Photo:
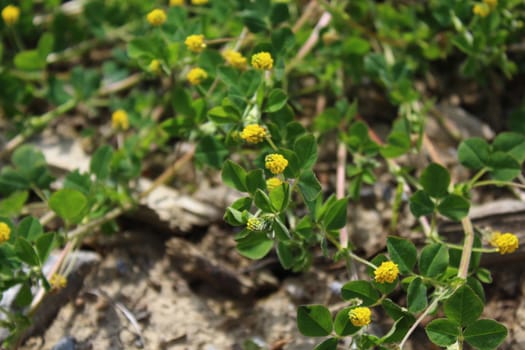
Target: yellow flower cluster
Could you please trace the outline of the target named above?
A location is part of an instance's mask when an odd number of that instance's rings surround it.
[[[385,261],[374,271],[375,281],[379,283],[391,283],[395,281],[398,276],[399,272],[398,265],[390,261]]]
[[[260,70],[271,70],[273,66],[273,59],[270,53],[268,52],[263,52],[265,51],[254,54],[251,59],[251,63],[254,68]]]
[[[288,165],[288,160],[284,158],[285,157],[280,154],[270,154],[265,157],[265,167],[274,175],[282,173]]]
[[[11,230],[9,226],[4,222],[0,222],[0,244],[1,244],[8,241],[10,237]]]
[[[260,231],[262,227],[264,221],[256,217],[252,217],[247,220],[247,224],[246,226],[249,231]]]
[[[366,307],[357,307],[350,310],[348,315],[351,322],[354,326],[359,327],[365,326],[371,323],[371,312],[370,308]]]
[[[187,75],[187,79],[190,83],[192,85],[197,85],[201,83],[203,81],[209,77],[207,73],[204,69],[197,67],[192,69],[191,69]]]
[[[126,111],[122,110],[123,109],[119,109],[112,113],[112,127],[117,130],[127,130],[129,127],[129,120]]]
[[[507,254],[515,252],[519,246],[519,241],[517,236],[511,233],[505,233],[495,232],[492,236],[490,243],[492,246],[496,247],[500,254]]]
[[[490,9],[493,10],[497,7],[498,4],[498,0],[483,0],[483,3],[489,6]]]
[[[17,6],[11,5],[7,5],[9,6],[4,7],[1,13],[2,18],[5,23],[7,26],[11,26],[18,22],[20,14],[20,10]]]
[[[223,54],[223,56],[227,63],[233,67],[239,69],[245,69],[247,65],[247,59],[240,53],[236,51],[232,50],[226,50]]]
[[[276,177],[273,177],[267,180],[266,179],[266,184],[268,191],[271,191],[279,186],[281,186],[283,182],[282,180]]]
[[[49,282],[53,289],[58,290],[65,288],[67,285],[67,278],[62,275],[58,274],[54,273],[56,274],[53,274],[49,281]]]
[[[193,52],[198,53],[202,52],[206,47],[206,45],[204,35],[199,34],[195,34],[187,37],[184,42],[188,49]]]
[[[483,0],[483,3],[478,3],[474,5],[473,10],[472,10],[475,15],[477,15],[481,17],[485,17],[489,15],[491,11],[495,10],[498,4],[498,0]]]
[[[166,22],[167,17],[165,11],[161,9],[155,9],[150,12],[146,15],[147,20],[150,24],[154,26],[159,26]]]
[[[191,0],[191,3],[194,5],[204,5],[208,3],[210,1],[206,0]]]
[[[250,124],[245,127],[241,133],[240,136],[242,139],[249,143],[255,144],[259,143],[263,141],[266,135],[266,131],[264,128],[257,124]]]
[[[184,4],[184,0],[170,0],[169,4],[171,7],[176,6],[183,6]]]
[[[156,74],[160,74],[162,69],[161,68],[161,64],[160,60],[156,59],[153,59],[150,63],[148,67],[148,70],[153,73]]]

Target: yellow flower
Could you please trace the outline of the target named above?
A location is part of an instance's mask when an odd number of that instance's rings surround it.
[[[187,75],[187,79],[190,83],[192,85],[197,85],[199,84],[206,79],[207,79],[208,75],[206,71],[201,68],[198,67],[196,68],[191,69]]]
[[[49,280],[49,282],[53,289],[58,290],[65,288],[67,285],[67,278],[62,275],[54,273],[52,276]]]
[[[351,322],[354,326],[359,327],[365,326],[371,323],[371,312],[370,308],[366,307],[356,307],[358,308],[351,309],[349,312],[349,318]]]
[[[496,247],[500,254],[507,254],[515,252],[519,246],[519,241],[516,235],[509,233],[505,233],[503,234],[499,232],[495,232],[492,236],[490,243],[492,246]]]
[[[166,22],[167,17],[165,11],[161,9],[155,9],[153,10],[147,14],[147,20],[150,24],[154,26],[159,26]]]
[[[191,0],[191,3],[194,5],[204,5],[208,3],[210,1],[206,0]]]
[[[483,3],[489,6],[490,9],[493,10],[497,7],[498,1],[499,0],[483,0]]]
[[[183,6],[184,4],[184,0],[170,0],[169,5],[169,6],[173,7],[174,6]]]
[[[4,7],[1,13],[2,18],[5,23],[7,26],[11,26],[18,22],[20,14],[20,10],[17,6],[11,5],[7,5],[9,6]]]
[[[375,281],[379,283],[391,283],[395,281],[399,273],[398,265],[390,261],[385,261],[374,271]]]
[[[265,167],[274,175],[282,173],[284,171],[288,164],[288,160],[287,160],[280,154],[270,154],[265,157]]]
[[[266,130],[262,127],[257,124],[250,124],[245,127],[241,133],[240,136],[242,139],[249,143],[255,144],[263,141],[265,136],[266,136]]]
[[[273,66],[273,59],[270,53],[268,52],[260,52],[255,54],[254,54],[251,59],[251,63],[254,68],[261,70],[271,70]]]
[[[228,64],[235,68],[242,69],[246,68],[247,64],[247,59],[240,53],[236,51],[230,50],[226,50],[223,54],[223,56]]]
[[[160,74],[162,69],[161,64],[161,62],[157,59],[153,59],[150,63],[148,67],[148,70],[153,73],[156,74]]]
[[[126,111],[122,110],[123,109],[119,109],[112,113],[112,126],[114,129],[121,130],[127,130],[129,127],[129,120]]]
[[[483,3],[484,4],[478,4],[474,5],[473,9],[473,13],[481,17],[485,17],[489,15],[490,11],[490,7],[487,4]]]
[[[4,222],[0,222],[0,244],[1,244],[8,241],[10,237],[11,230],[9,226]]]
[[[202,52],[206,46],[204,35],[200,34],[195,34],[187,37],[184,42],[188,49],[193,52],[198,53]]]
[[[252,217],[248,219],[247,224],[246,226],[249,231],[261,231],[264,221],[256,217]]]
[[[272,177],[266,181],[266,184],[268,191],[271,191],[277,187],[281,185],[282,185],[283,181],[280,179],[276,177]]]

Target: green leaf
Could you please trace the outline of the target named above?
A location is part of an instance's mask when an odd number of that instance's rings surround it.
[[[15,150],[12,157],[12,161],[18,171],[28,180],[32,182],[36,182],[36,179],[40,176],[39,172],[41,172],[42,167],[48,167],[44,156],[42,152],[35,147],[30,145],[25,144]]]
[[[273,240],[268,238],[265,232],[250,232],[248,235],[237,240],[237,249],[241,255],[251,259],[257,260],[262,258],[268,254],[272,248],[273,244]]]
[[[334,322],[334,327],[335,333],[339,336],[346,336],[351,335],[355,333],[361,329],[361,327],[357,327],[352,324],[349,317],[349,312],[352,307],[348,307],[339,311],[336,316]]]
[[[211,166],[215,168],[219,168],[223,165],[225,157],[230,154],[229,150],[225,148],[223,144],[216,140],[214,137],[208,135],[201,138],[196,148],[195,158],[199,163],[204,164]]]
[[[333,326],[332,323],[332,318],[329,310],[324,305],[300,305],[297,310],[297,320],[299,331],[306,336],[315,337],[328,336],[332,331]]]
[[[347,282],[342,288],[341,293],[344,300],[349,300],[355,298],[359,298],[362,302],[362,306],[369,306],[375,304],[379,300],[380,296],[377,290],[373,287],[372,283],[366,281],[359,280]]]
[[[312,170],[308,170],[302,172],[298,180],[298,186],[306,202],[310,202],[314,201],[318,197],[322,190],[321,185],[315,174]]]
[[[381,302],[381,306],[383,307],[385,311],[393,320],[397,320],[407,315],[407,312],[403,310],[403,308],[395,303],[390,299],[386,298]]]
[[[476,273],[476,277],[483,283],[488,284],[492,283],[493,280],[492,277],[490,270],[483,268],[479,268],[477,272]]]
[[[30,182],[24,178],[19,172],[8,166],[4,166],[0,171],[0,193],[7,195],[15,191],[20,191],[25,190],[30,188]]]
[[[290,17],[289,8],[288,9],[288,4],[284,3],[276,3],[274,4],[273,4],[271,9],[270,18],[271,22],[274,27],[283,22],[287,21]]]
[[[31,284],[29,283],[23,283],[16,297],[15,301],[15,305],[21,308],[27,307],[31,304],[33,297],[31,290]]]
[[[410,135],[404,132],[395,131],[389,135],[387,140],[387,144],[380,149],[381,155],[386,158],[393,158],[398,157],[406,153],[410,150],[411,145],[410,140]]]
[[[247,174],[245,169],[239,165],[229,160],[227,160],[224,164],[222,171],[222,181],[229,186],[238,190],[242,192],[249,192],[246,184],[246,178]]]
[[[426,246],[421,252],[419,263],[419,268],[420,272],[423,276],[430,277],[435,277],[439,275],[444,272],[447,268],[449,261],[449,257],[448,248],[444,245],[437,243]]]
[[[254,194],[257,190],[257,189],[264,190],[266,189],[266,183],[264,177],[264,173],[262,169],[256,169],[249,172],[248,173],[246,177],[246,186],[250,194]]]
[[[455,343],[457,340],[460,333],[460,329],[459,325],[455,322],[450,320],[441,318],[442,319],[436,319],[432,321],[425,327],[425,331],[429,339],[435,344],[442,347],[446,347]]]
[[[427,289],[421,278],[417,277],[410,283],[408,288],[407,295],[407,300],[408,308],[409,312],[414,313],[414,314],[423,311],[427,306]]]
[[[0,201],[0,216],[4,216],[13,218],[19,215],[23,207],[27,200],[29,195],[29,191],[17,191],[12,193],[6,198]]]
[[[341,198],[343,199],[336,200],[327,210],[323,218],[323,223],[327,231],[328,230],[336,230],[344,227],[346,223],[347,213],[348,198]]]
[[[497,135],[492,144],[495,151],[501,151],[506,153],[516,159],[519,163],[523,163],[525,160],[525,135],[520,134],[515,132],[504,132]]]
[[[435,204],[427,193],[421,190],[418,190],[411,196],[409,202],[411,211],[414,216],[418,217],[426,215],[432,214],[435,208]]]
[[[208,116],[210,120],[218,124],[224,124],[235,123],[239,121],[239,117],[234,113],[231,113],[231,111],[227,111],[223,106],[217,106],[215,107],[214,107],[208,111]]]
[[[264,212],[269,213],[274,212],[271,201],[268,195],[263,191],[259,189],[256,190],[254,197],[254,202],[256,206]]]
[[[414,244],[408,240],[399,237],[389,236],[387,239],[387,248],[389,255],[393,262],[397,263],[401,273],[406,274],[411,272],[417,260],[417,250]]]
[[[455,194],[449,194],[440,202],[437,208],[440,214],[449,218],[450,219],[458,221],[467,216],[469,211],[470,205],[469,201],[463,197]]]
[[[66,175],[64,181],[63,188],[78,190],[87,196],[89,196],[92,184],[89,173],[83,173],[81,174],[78,170],[74,170]]]
[[[42,60],[46,60],[49,53],[51,53],[53,49],[54,41],[54,37],[51,33],[47,32],[45,32],[41,37],[39,40],[37,48],[38,54]]]
[[[270,201],[272,206],[277,212],[281,212],[287,208],[290,200],[290,189],[288,183],[284,183],[272,190],[269,194]]]
[[[110,173],[110,168],[113,155],[113,150],[111,146],[107,145],[103,145],[96,150],[91,159],[90,164],[90,172],[95,175],[98,180],[103,180],[107,179]]]
[[[36,239],[35,245],[40,261],[46,261],[53,247],[53,244],[55,240],[55,234],[53,233],[49,233],[41,235],[37,240]]]
[[[489,158],[488,164],[492,178],[499,181],[511,181],[521,173],[521,167],[517,160],[510,155],[506,153],[498,151],[491,154]]]
[[[82,215],[87,205],[88,201],[85,195],[80,192],[76,190],[70,189],[63,189],[54,193],[50,198],[48,204],[51,209],[64,220],[69,222],[76,223],[82,219]]]
[[[440,198],[444,196],[448,193],[448,187],[450,184],[450,175],[447,169],[440,165],[435,163],[433,163],[426,167],[422,174],[420,178],[420,183],[426,193],[435,198]]]
[[[31,242],[38,238],[39,236],[43,234],[43,228],[38,219],[28,216],[21,221],[18,226],[17,232],[19,236],[24,238]]]
[[[36,252],[32,245],[26,239],[22,237],[18,237],[15,243],[15,252],[18,258],[24,262],[32,266],[40,266],[40,261]]]
[[[385,336],[381,338],[381,343],[389,343],[400,342],[408,331],[415,321],[415,318],[410,314],[405,315],[407,316],[402,317],[396,321],[390,330]]]
[[[264,106],[264,107],[263,111],[269,113],[276,112],[283,108],[286,104],[287,102],[287,98],[288,98],[284,90],[280,89],[274,89],[270,91],[268,98]]]
[[[344,41],[343,48],[343,52],[346,54],[350,54],[362,56],[369,52],[370,50],[370,44],[367,40],[357,36],[353,36],[348,38]]]
[[[16,67],[22,70],[28,71],[32,71],[44,69],[46,66],[46,57],[42,58],[37,50],[25,50],[17,54],[14,59],[14,63]]]
[[[483,301],[478,296],[469,286],[463,285],[455,291],[451,297],[447,299],[444,305],[444,311],[447,318],[463,326],[468,326],[474,322],[482,314],[484,305]]]
[[[277,254],[280,261],[284,269],[290,269],[304,256],[305,252],[303,248],[296,243],[291,241],[279,241],[277,247]]]
[[[273,225],[272,227],[274,231],[275,235],[275,236],[278,240],[283,241],[291,239],[291,236],[289,231],[285,224],[282,222],[280,218],[276,216],[274,219]]]
[[[317,345],[314,349],[315,350],[337,350],[338,345],[339,341],[337,338],[328,338],[321,343]]]
[[[295,141],[294,146],[294,150],[297,156],[299,162],[299,166],[304,170],[310,170],[315,163],[317,159],[317,155],[318,151],[317,144],[315,137],[311,134],[307,134],[300,137]]]
[[[508,332],[505,326],[493,320],[487,319],[482,319],[474,322],[464,330],[463,334],[465,341],[474,347],[480,350],[490,350],[495,349],[504,341],[507,336]]]
[[[474,170],[478,170],[482,168],[487,164],[489,156],[489,146],[486,141],[481,138],[476,137],[465,140],[461,142],[458,148],[458,158],[461,164],[468,168]]]

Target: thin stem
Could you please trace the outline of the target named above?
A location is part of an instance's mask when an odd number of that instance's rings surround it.
[[[337,158],[336,181],[336,195],[337,199],[341,199],[345,197],[345,177],[346,161],[347,151],[345,143],[339,142],[337,153]],[[348,244],[349,238],[347,229],[345,224],[340,230],[339,233],[339,238],[341,246],[344,249],[348,248]]]
[[[464,244],[458,272],[458,277],[464,279],[468,278],[467,277],[472,251],[474,239],[474,233],[472,223],[470,218],[466,217],[461,220],[465,234]]]
[[[276,151],[278,151],[278,148],[268,135],[267,136],[266,134],[265,139],[273,150]]]
[[[437,305],[441,299],[443,295],[441,294],[442,295],[437,295],[435,299],[433,301],[424,311],[418,318],[412,326],[405,335],[399,345],[399,349],[402,350],[405,344],[411,335],[422,321]]]
[[[476,173],[474,177],[469,182],[469,187],[471,187],[475,186],[476,182],[487,172],[487,169],[486,168],[482,168],[478,173]]]
[[[507,186],[514,187],[522,189],[525,189],[525,185],[520,184],[508,181],[488,180],[484,181],[481,181],[473,185],[473,187],[479,187],[492,185],[501,186]]]

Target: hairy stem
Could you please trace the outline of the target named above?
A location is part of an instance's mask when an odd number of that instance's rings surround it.
[[[461,279],[466,279],[468,273],[468,269],[470,262],[472,251],[474,239],[474,233],[472,223],[470,218],[466,217],[461,220],[465,234],[464,244],[458,272],[458,277],[463,278]]]

